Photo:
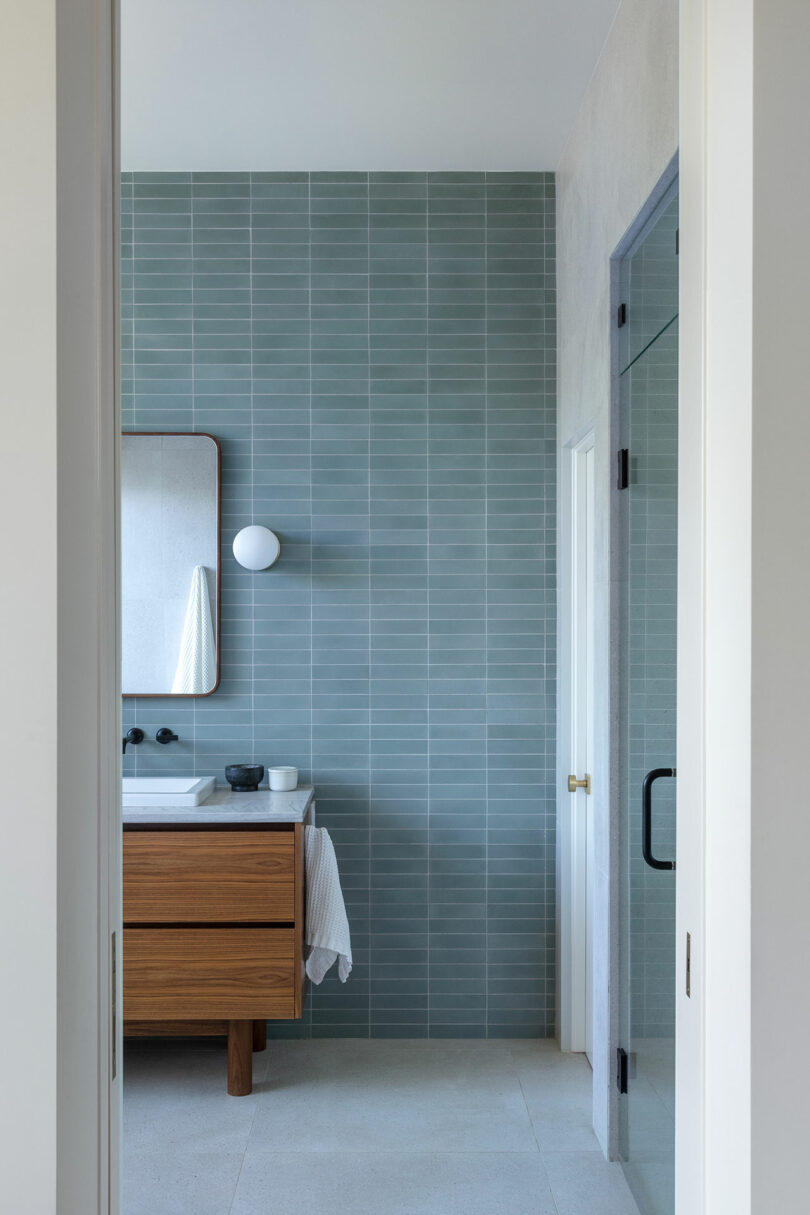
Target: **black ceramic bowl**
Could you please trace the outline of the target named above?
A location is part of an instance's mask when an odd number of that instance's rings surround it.
[[[225,776],[233,791],[253,792],[258,790],[259,782],[264,778],[264,765],[232,764],[225,767]]]

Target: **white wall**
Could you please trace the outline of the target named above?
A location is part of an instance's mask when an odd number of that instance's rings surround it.
[[[15,11],[12,34],[0,38],[0,152],[4,166],[0,208],[0,335],[3,382],[2,475],[0,479],[0,519],[4,560],[0,657],[4,691],[0,703],[0,735],[3,759],[2,844],[0,848],[0,1034],[3,1058],[0,1094],[0,1181],[5,1209],[27,1215],[54,1211],[56,1189],[56,810],[57,649],[56,642],[56,284],[55,272],[56,108],[54,6],[52,0],[33,0]]]
[[[810,1180],[807,1097],[810,1086],[810,972],[806,963],[810,915],[807,874],[810,830],[804,769],[807,729],[810,480],[806,477],[810,447],[806,347],[807,284],[810,278],[807,201],[810,184],[810,151],[806,131],[810,85],[805,63],[810,39],[810,7],[795,0],[684,0],[682,42],[681,253],[681,471],[682,477],[679,588],[679,939],[693,933],[692,999],[687,999],[679,973],[678,1053],[690,1065],[678,1071],[677,1215],[759,1215],[806,1209]]]
[[[806,125],[810,106],[810,4],[796,0],[755,0],[753,46],[753,323],[751,765],[751,1010],[752,1212],[806,1209],[810,1187],[808,1094],[810,1090],[810,907],[808,872],[810,841],[806,757],[808,750],[810,666],[810,393],[808,389],[808,299],[810,295],[810,144]]]
[[[118,857],[113,828],[117,800],[118,704],[116,693],[115,510],[115,415],[113,307],[112,4],[97,0],[31,0],[6,7],[0,50],[0,151],[4,168],[0,196],[0,328],[3,404],[0,510],[4,572],[0,637],[2,772],[0,871],[0,1039],[3,1061],[0,1088],[0,1207],[19,1215],[93,1215],[109,1209],[108,1126],[117,1116],[110,1106],[109,906],[118,906],[117,864],[100,867],[100,856]]]
[[[597,516],[596,564],[596,728],[593,796],[597,799],[595,977],[594,1126],[602,1148],[613,1153],[615,1145],[609,1138],[609,1116],[612,1094],[610,965],[615,934],[611,932],[610,883],[616,876],[608,813],[610,764],[609,648],[610,644],[609,585],[610,493],[615,461],[611,440],[611,257],[677,151],[678,0],[623,0],[557,170],[558,382],[558,441],[561,448],[594,427]],[[560,587],[559,773],[568,773],[570,711],[563,674],[569,667],[568,587],[563,575]],[[561,779],[558,794],[561,821],[568,805],[568,794]],[[561,551],[569,525],[563,504],[559,530]]]
[[[681,44],[679,475],[677,1043],[676,1110],[676,1206],[679,1215],[748,1215],[751,1211],[750,937],[751,545],[752,110],[753,0],[683,0]],[[691,997],[685,991],[684,946],[687,932],[692,940]],[[766,1204],[761,1212],[792,1208]]]
[[[170,170],[542,170],[554,168],[617,7],[617,0],[498,0],[216,0],[122,0],[122,167],[128,171]]]

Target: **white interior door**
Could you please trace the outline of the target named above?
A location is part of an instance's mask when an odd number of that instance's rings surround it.
[[[570,1050],[586,1053],[590,1061],[593,1049],[593,961],[594,791],[591,785],[594,748],[594,440],[592,433],[571,450],[571,551],[569,555],[571,575],[571,629],[570,700],[569,829],[571,869],[571,1025]]]

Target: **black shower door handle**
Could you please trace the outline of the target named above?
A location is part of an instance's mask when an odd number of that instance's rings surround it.
[[[652,791],[654,782],[662,777],[672,778],[676,777],[676,770],[672,768],[657,768],[649,771],[643,779],[642,792],[642,852],[645,862],[653,869],[670,871],[675,869],[675,861],[660,860],[654,857],[652,851]]]

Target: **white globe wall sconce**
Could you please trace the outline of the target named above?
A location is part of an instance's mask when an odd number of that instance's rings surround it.
[[[254,524],[245,527],[236,534],[233,543],[233,553],[238,564],[247,569],[255,571],[267,569],[274,565],[280,556],[280,541],[274,532],[263,526]]]

